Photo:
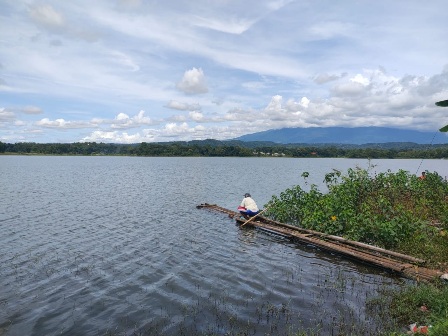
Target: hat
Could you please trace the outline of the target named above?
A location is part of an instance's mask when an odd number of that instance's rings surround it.
[[[247,193],[243,196],[246,197],[250,197],[252,196],[248,193]]]

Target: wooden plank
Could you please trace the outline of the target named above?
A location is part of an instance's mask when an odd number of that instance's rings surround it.
[[[355,247],[350,248],[346,246],[346,247],[331,242],[325,241],[315,236],[307,234],[294,233],[292,231],[283,230],[278,228],[277,230],[284,233],[286,236],[293,237],[301,242],[308,243],[326,250],[348,256],[348,257],[359,260],[366,263],[394,271],[406,277],[418,280],[430,281],[437,277],[440,277],[443,273],[439,271],[416,266],[410,263],[403,263],[383,256],[373,255],[367,250],[360,250]],[[253,222],[252,225],[255,226],[266,227],[271,230],[274,228],[262,222]]]
[[[314,245],[333,252],[337,252],[341,254],[344,254],[353,258],[383,267],[387,265],[389,269],[390,268],[394,270],[400,270],[404,268],[403,264],[380,256],[370,254],[368,250],[362,250],[323,240],[313,235],[307,234],[302,234],[293,232],[293,230],[289,231],[276,228],[278,231],[282,232],[286,235],[300,241]],[[267,224],[258,222],[254,222],[253,225],[255,226],[264,227],[270,230],[275,230],[275,227]]]
[[[403,254],[393,251],[388,250],[372,245],[354,241],[352,241],[342,237],[331,235],[319,232],[313,230],[305,229],[271,220],[267,218],[262,218],[263,221],[269,222],[279,226],[286,227],[300,231],[310,233],[321,236],[325,239],[336,240],[348,244],[370,249],[385,254],[394,256],[415,263],[423,264],[427,262],[422,259]]]
[[[348,240],[342,237],[330,235],[315,231],[301,228],[271,220],[261,216],[249,222],[242,219],[239,213],[213,204],[209,204],[205,203],[197,206],[197,208],[206,208],[228,214],[230,218],[235,218],[236,222],[240,224],[245,223],[249,226],[255,227],[266,231],[272,233],[281,235],[290,239],[313,245],[328,251],[335,252],[360,261],[373,265],[394,271],[406,277],[419,280],[429,281],[441,276],[443,272],[418,266],[426,261],[424,260],[367,244]]]

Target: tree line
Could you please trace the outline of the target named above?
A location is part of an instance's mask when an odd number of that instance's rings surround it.
[[[139,156],[185,157],[189,156],[204,157],[282,157],[305,158],[315,157],[328,158],[369,158],[373,159],[388,158],[411,158],[444,159],[448,158],[448,145],[424,145],[396,144],[392,146],[386,144],[367,146],[353,146],[290,144],[286,145],[274,144],[258,143],[230,142],[211,140],[202,141],[150,143],[143,142],[138,144],[116,144],[91,142],[75,143],[44,143],[22,142],[13,144],[0,142],[0,153],[5,154],[34,155],[106,155]]]

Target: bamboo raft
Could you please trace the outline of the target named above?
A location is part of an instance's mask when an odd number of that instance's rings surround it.
[[[287,238],[295,242],[310,244],[318,247],[324,250],[340,254],[359,261],[395,272],[402,276],[419,281],[431,281],[441,276],[443,272],[436,270],[423,267],[426,261],[421,259],[388,250],[367,244],[349,240],[338,236],[335,236],[278,222],[259,215],[248,221],[242,217],[240,213],[212,204],[205,203],[197,206],[198,209],[204,208],[228,214],[229,217],[235,219],[237,224],[253,227],[269,233],[273,233]]]

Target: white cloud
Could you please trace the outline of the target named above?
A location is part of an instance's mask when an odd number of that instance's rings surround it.
[[[275,11],[279,10],[284,7],[288,4],[294,1],[295,0],[272,0],[267,2],[267,8],[269,8],[271,10]]]
[[[187,70],[184,74],[182,80],[178,83],[176,87],[181,91],[188,94],[198,94],[207,93],[208,89],[206,83],[204,74],[202,69],[192,68],[191,70]]]
[[[196,103],[194,104],[183,103],[178,101],[171,100],[166,106],[167,108],[184,111],[197,111],[201,109],[200,105]]]
[[[355,82],[350,82],[343,83],[336,85],[332,88],[332,92],[337,96],[341,96],[350,97],[363,95],[366,91],[365,87],[362,83]]]
[[[111,125],[112,128],[118,128],[123,129],[123,128],[127,129],[137,127],[144,125],[148,125],[152,124],[152,120],[144,115],[145,113],[142,109],[137,115],[133,117],[129,117],[127,114],[123,113],[119,113],[114,120]]]
[[[120,113],[112,120],[103,119],[99,118],[95,118],[88,120],[66,121],[65,119],[61,118],[55,120],[51,120],[48,118],[44,118],[34,123],[37,126],[47,128],[66,129],[89,128],[100,127],[101,125],[115,129],[125,129],[136,128],[142,126],[154,124],[151,118],[144,116],[145,112],[141,109],[135,116],[131,117],[124,113]]]
[[[190,140],[191,138],[204,139],[203,136],[210,133],[206,133],[206,128],[200,125],[191,128],[186,122],[178,124],[176,123],[168,123],[161,129],[144,129],[140,132],[133,134],[129,134],[128,132],[110,131],[94,131],[89,136],[85,137],[80,141],[85,142],[92,142],[125,143],[154,142],[161,142],[178,138],[180,140]]]
[[[55,120],[51,120],[48,118],[44,118],[39,121],[36,122],[35,125],[38,126],[45,128],[66,129],[81,129],[85,128],[92,127],[88,122],[78,121],[67,121],[61,118]]]
[[[142,4],[142,0],[119,0],[120,5],[131,8],[137,8],[141,6]]]
[[[306,97],[302,97],[300,101],[300,105],[304,107],[305,108],[307,108],[309,106],[310,100]]]
[[[14,113],[5,109],[6,108],[0,108],[0,123],[3,122],[9,122],[13,121],[16,117]]]
[[[38,107],[34,106],[25,106],[22,111],[26,114],[32,114],[30,115],[39,114],[43,113],[42,109]]]
[[[199,27],[201,27],[216,30],[222,32],[233,34],[242,34],[254,24],[255,20],[239,19],[236,18],[224,21],[202,17],[197,16],[194,21],[193,24]]]
[[[119,143],[136,143],[145,141],[146,139],[141,137],[139,133],[134,134],[130,136],[127,132],[120,133],[116,131],[94,131],[92,134],[82,139],[81,142],[96,142]],[[151,140],[151,138],[148,139]]]
[[[29,10],[29,15],[33,22],[39,27],[53,34],[59,34],[71,38],[79,39],[90,42],[95,42],[98,38],[98,33],[87,27],[80,22],[78,17],[75,22],[70,22],[62,12],[56,9],[50,4],[43,4],[39,5],[32,5]],[[60,41],[56,43],[58,45],[63,42]],[[55,44],[53,39],[52,41],[53,45]]]
[[[122,66],[129,69],[130,71],[135,72],[140,70],[140,66],[136,63],[132,57],[122,52],[117,51],[113,51],[112,50],[111,55],[113,57],[113,61]]]
[[[369,79],[365,77],[361,74],[358,74],[349,80],[355,83],[357,83],[361,84],[365,86],[369,85],[370,83]]]
[[[346,73],[345,73],[338,75],[334,75],[336,74],[331,75],[326,73],[322,73],[314,77],[314,82],[316,82],[318,84],[326,84],[324,83],[335,81],[341,78],[346,76]]]
[[[123,113],[119,113],[116,117],[115,119],[118,121],[125,120],[129,120],[129,116]]]
[[[46,4],[42,5],[33,6],[30,10],[30,16],[36,23],[45,27],[52,30],[58,30],[62,27],[65,26],[66,22],[62,14],[59,12],[57,12],[51,5]]]
[[[203,114],[201,112],[193,111],[189,113],[190,118],[194,121],[199,122],[204,118]]]
[[[317,24],[313,25],[308,29],[310,33],[313,38],[322,39],[329,39],[336,36],[341,35],[350,35],[350,31],[354,28],[352,24],[347,23],[343,22],[331,21],[325,22],[318,22]]]
[[[77,141],[93,130],[92,138],[109,138],[116,142],[143,139],[150,141],[169,139],[228,138],[251,132],[283,127],[382,125],[432,130],[448,123],[446,109],[436,107],[433,102],[448,99],[448,79],[446,21],[437,11],[428,10],[427,4],[414,2],[403,11],[403,6],[383,0],[367,5],[359,3],[355,6],[325,1],[325,16],[315,3],[283,0],[215,0],[163,2],[134,0],[99,1],[9,0],[0,4],[0,53],[1,65],[0,92],[3,107],[0,111],[0,139],[27,140],[47,142],[56,139]],[[443,0],[435,0],[434,8],[443,7]]]
[[[283,100],[282,96],[278,95],[277,95],[273,97],[268,105],[265,110],[270,111],[279,111],[282,107],[282,100]]]

